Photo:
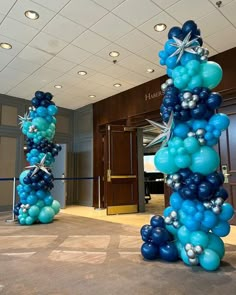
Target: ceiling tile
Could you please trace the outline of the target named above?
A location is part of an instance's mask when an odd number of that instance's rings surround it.
[[[214,10],[214,11],[207,15],[201,18],[196,20],[196,24],[197,23],[199,28],[201,28],[201,34],[204,39],[205,37],[213,34],[226,27],[231,25],[229,21],[217,10]],[[236,14],[236,9],[235,12]]]
[[[0,83],[1,94],[7,94],[8,92],[9,91],[15,86],[11,84],[10,81],[9,81],[6,79],[2,79],[1,78]]]
[[[71,75],[75,75],[75,76],[80,78],[81,79],[85,80],[94,75],[95,73],[96,75],[96,71],[95,71],[91,69],[81,65],[78,65],[76,66],[67,73]],[[83,75],[78,75],[79,70],[80,71],[86,71],[87,73],[86,75],[82,76]]]
[[[223,0],[225,1],[220,1],[222,2],[220,8],[221,10],[222,8],[223,7],[231,2],[236,1],[234,0]],[[217,7],[216,2],[218,1],[214,0],[208,0],[211,2]]]
[[[210,13],[215,9],[216,9],[209,1],[203,0],[193,1],[185,0],[181,0],[176,3],[170,7],[166,10],[169,14],[173,15],[175,19],[176,19],[180,22],[183,23],[188,20],[195,20],[206,15]]]
[[[203,46],[203,47],[208,49],[209,51],[209,57],[210,57],[215,55],[219,52],[217,51],[210,46],[209,44],[204,41]]]
[[[43,32],[40,32],[29,44],[29,46],[43,51],[52,55],[54,55],[61,51],[68,43],[65,42]]]
[[[88,30],[83,33],[71,43],[75,45],[78,47],[88,51],[88,52],[95,53],[96,53],[111,43],[111,42],[102,37],[95,33],[89,30]]]
[[[76,66],[76,64],[66,60],[58,57],[57,56],[53,58],[50,61],[45,64],[45,67],[56,71],[64,73],[70,70],[74,67]]]
[[[53,57],[52,55],[35,48],[33,48],[29,46],[27,46],[20,52],[18,56],[21,58],[33,63],[41,65],[45,64],[48,61]]]
[[[100,73],[96,73],[96,74],[92,76],[89,78],[88,79],[89,81],[94,82],[98,84],[105,85],[111,87],[116,83],[116,78],[111,77],[107,75]]]
[[[161,12],[161,9],[156,5],[149,0],[144,0],[140,1],[134,0],[127,0],[124,2],[115,9],[112,12],[121,18],[134,26],[138,26],[142,24],[157,14]]]
[[[32,63],[19,57],[15,57],[9,64],[8,66],[16,70],[21,71],[25,73],[31,74],[35,71],[40,67],[40,65]]]
[[[11,88],[7,93],[9,95],[15,97],[17,97],[30,100],[33,96],[33,94],[35,91],[32,86],[32,89],[30,89],[30,85],[27,84],[23,82],[21,83],[15,87]]]
[[[133,27],[116,16],[110,13],[104,17],[93,26],[90,29],[95,32],[108,39],[109,40],[114,41],[126,34],[133,29]]]
[[[138,74],[134,72],[129,72],[128,74],[122,75],[121,79],[131,84],[135,85],[139,85],[146,82],[150,80],[149,78],[148,80],[148,78]]]
[[[228,4],[229,5],[224,5],[224,6],[220,8],[220,10],[229,21],[233,23],[234,26],[236,26],[236,1],[234,1]]]
[[[111,64],[111,63],[99,57],[93,56],[91,57],[82,63],[80,64],[83,66],[85,66],[99,72],[100,70],[105,69],[105,68],[110,66]]]
[[[61,73],[44,67],[37,70],[37,71],[33,73],[30,77],[32,80],[37,81],[43,85],[45,85],[53,81],[63,74]]]
[[[150,61],[158,65],[159,65],[159,59],[158,54],[160,50],[163,50],[163,46],[162,46],[158,43],[157,42],[153,42],[153,44],[149,46],[148,46],[141,50],[136,53],[137,55]]]
[[[4,15],[0,13],[0,24],[2,22],[5,16],[6,15]]]
[[[97,53],[96,54],[96,55],[101,57],[109,61],[117,60],[118,63],[120,63],[118,62],[131,54],[131,52],[120,46],[115,43],[112,43]],[[119,52],[120,55],[117,57],[112,57],[108,54],[113,51],[115,51]]]
[[[0,35],[0,38],[1,42],[5,42],[11,44],[12,46],[13,47],[9,50],[6,50],[0,47],[0,55],[3,52],[8,55],[15,56],[25,47],[25,45],[10,38],[6,37],[2,35]]]
[[[92,54],[88,52],[73,45],[69,44],[68,46],[64,48],[61,52],[58,53],[58,56],[67,60],[78,64],[85,60],[86,59]]]
[[[118,65],[119,64],[112,64],[111,66],[105,69],[101,70],[101,73],[103,73],[110,76],[114,78],[119,78],[126,74],[130,73],[131,72],[127,69]]]
[[[8,17],[7,17],[2,23],[0,27],[0,34],[13,39],[22,43],[26,44],[32,40],[34,36],[38,33],[38,30]]]
[[[114,42],[116,43],[131,51],[135,53],[136,52],[143,49],[154,42],[151,38],[147,36],[143,33],[135,29],[119,39]]]
[[[29,26],[37,29],[41,29],[54,17],[55,13],[55,12],[52,11],[33,2],[29,0],[20,0],[22,1],[17,1],[16,3],[9,13],[9,17],[14,19]],[[39,14],[39,18],[36,20],[32,20],[26,17],[24,14],[26,10],[31,10],[35,11]]]
[[[169,29],[174,26],[179,26],[180,24],[172,17],[165,12],[161,12],[161,13],[151,19],[142,25],[137,28],[160,43],[164,44],[167,40],[167,37]],[[154,30],[154,26],[159,23],[163,23],[167,25],[167,29],[166,30],[162,32],[158,32]]]
[[[49,0],[51,1],[47,0],[32,0],[32,2],[38,3],[38,4],[51,10],[57,12],[58,12],[71,0]]]
[[[93,1],[107,9],[110,10],[114,9],[114,8],[126,0],[93,0]]]
[[[0,0],[0,13],[5,14],[3,15],[7,14],[12,7],[15,3],[16,2],[18,1],[14,0]]]
[[[161,8],[165,10],[165,9],[169,7],[175,3],[179,1],[180,0],[151,0],[152,2],[156,4]]]
[[[58,14],[47,24],[43,30],[45,32],[67,42],[71,42],[83,32],[87,29],[86,28]]]
[[[205,38],[205,42],[219,52],[221,52],[227,50],[236,46],[236,29],[232,26],[225,28],[222,30],[220,30],[216,33]],[[224,40],[222,43],[222,36],[224,36]]]
[[[15,86],[21,82],[29,76],[30,75],[23,72],[19,71],[10,68],[6,68],[0,72],[0,81],[5,80],[10,84]]]
[[[64,90],[66,88],[71,88],[73,86],[78,82],[79,78],[75,76],[71,75],[70,75],[66,73],[66,74],[63,75],[54,80],[55,84],[53,85],[62,85]]]
[[[71,0],[60,12],[60,14],[84,26],[88,28],[94,24],[106,14],[108,13],[108,11],[102,7],[96,4],[96,3],[89,0]]]
[[[1,49],[0,52],[0,71],[9,63],[14,59],[14,57],[5,53],[4,51],[3,53]]]

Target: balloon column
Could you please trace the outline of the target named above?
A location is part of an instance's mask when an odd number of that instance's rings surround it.
[[[23,117],[19,116],[21,126],[23,134],[27,136],[27,160],[30,165],[20,174],[19,181],[20,183],[17,187],[18,194],[20,198],[20,202],[16,205],[14,210],[15,214],[18,218],[19,223],[23,225],[30,225],[37,222],[44,223],[48,223],[52,222],[54,217],[60,210],[60,204],[56,199],[55,201],[49,191],[53,188],[53,175],[50,167],[55,160],[54,157],[57,156],[62,147],[58,144],[54,144],[52,140],[55,134],[56,115],[58,111],[58,109],[53,101],[51,93],[45,93],[38,90],[32,100],[32,105],[29,109],[29,113],[26,113]]]
[[[168,39],[159,55],[161,65],[166,65],[168,78],[166,82],[161,86],[164,96],[161,108],[161,114],[165,127],[162,135],[157,138],[153,143],[166,139],[165,143],[156,153],[154,161],[156,168],[167,175],[167,183],[174,191],[170,198],[170,206],[164,210],[163,217],[155,215],[154,220],[159,220],[158,224],[151,220],[151,225],[144,225],[141,230],[141,235],[144,242],[141,251],[144,258],[149,259],[161,258],[168,261],[174,261],[180,258],[188,265],[201,265],[205,270],[212,271],[218,268],[225,251],[224,244],[221,238],[227,236],[230,231],[229,221],[235,212],[230,204],[225,202],[228,196],[227,191],[222,187],[224,180],[223,174],[217,170],[220,161],[219,156],[213,147],[217,143],[222,131],[226,130],[229,125],[229,118],[223,113],[214,112],[221,104],[221,98],[220,93],[210,91],[219,84],[222,78],[222,69],[217,63],[208,61],[208,50],[202,47],[202,40],[200,36],[200,31],[194,21],[189,20],[183,24],[182,28],[178,27],[171,28],[168,34]],[[168,138],[163,135],[168,134]]]

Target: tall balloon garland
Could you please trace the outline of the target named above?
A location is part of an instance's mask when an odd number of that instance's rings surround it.
[[[228,193],[223,187],[224,175],[217,171],[220,161],[219,156],[213,147],[217,143],[222,131],[227,129],[230,122],[228,116],[222,113],[216,113],[215,110],[220,107],[222,100],[220,93],[210,91],[219,84],[222,78],[222,69],[217,63],[208,61],[208,50],[202,47],[202,40],[199,29],[194,21],[190,20],[183,24],[182,28],[178,27],[171,28],[168,34],[168,39],[164,46],[164,50],[159,52],[160,64],[166,66],[169,78],[161,87],[164,94],[161,110],[161,114],[164,125],[150,121],[155,126],[160,128],[162,132],[151,144],[163,141],[162,147],[156,152],[154,161],[156,168],[167,175],[167,184],[174,190],[170,198],[170,206],[165,209],[162,216],[153,216],[149,225],[144,225],[141,229],[141,235],[144,242],[141,249],[142,256],[148,260],[159,258],[168,261],[175,261],[181,258],[186,265],[199,265],[206,270],[212,271],[218,268],[225,252],[224,244],[221,238],[227,236],[230,231],[229,220],[233,217],[234,209],[229,203],[225,202],[228,197]]]
[[[14,211],[15,214],[18,218],[18,222],[22,225],[31,225],[37,222],[44,223],[48,223],[52,222],[54,217],[60,210],[60,203],[56,200],[54,200],[50,192],[50,190],[54,187],[53,182],[54,178],[50,167],[55,162],[55,158],[61,150],[61,146],[52,142],[53,138],[55,134],[56,120],[55,116],[58,112],[58,108],[52,100],[53,97],[51,93],[45,93],[41,91],[36,91],[35,96],[31,101],[32,105],[24,116],[19,116],[22,132],[27,138],[27,152],[26,157],[27,161],[30,165],[20,174],[19,179],[20,184],[17,186],[17,190],[20,200],[20,202],[15,206]]]

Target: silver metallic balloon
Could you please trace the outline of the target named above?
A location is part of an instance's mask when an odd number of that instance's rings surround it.
[[[174,222],[173,220],[173,225],[175,228],[179,228],[180,226],[179,222],[175,220]]]
[[[180,180],[180,175],[178,174],[173,174],[172,177],[173,181],[177,182],[178,181]]]
[[[193,132],[188,132],[187,136],[190,137],[195,137],[195,133]]]
[[[224,199],[219,197],[217,198],[216,198],[214,203],[216,204],[214,205],[222,205],[224,203]]]
[[[205,139],[203,138],[199,138],[198,140],[200,145],[205,145]]]
[[[206,131],[202,128],[200,128],[196,130],[196,135],[201,137],[204,136],[205,132]]]
[[[187,243],[184,248],[185,248],[186,251],[190,250],[191,248],[192,250],[192,245],[189,243]]]
[[[214,206],[213,208],[212,206],[212,211],[216,214],[220,214],[221,212],[221,207],[219,206]]]
[[[190,92],[186,92],[183,94],[183,98],[187,100],[188,99],[192,97],[192,93]]]
[[[177,212],[176,211],[172,211],[170,214],[170,215],[172,218],[176,218],[177,216]]]
[[[179,190],[181,187],[181,183],[174,183],[174,186],[173,186],[175,190]]]
[[[189,258],[189,263],[192,265],[198,265],[199,261],[197,257],[195,258]]]
[[[161,90],[164,91],[167,89],[167,84],[165,83],[164,82],[161,86]]]
[[[191,258],[195,258],[196,256],[195,251],[194,253],[193,249],[190,249],[186,252],[188,257]]]
[[[172,222],[171,218],[168,216],[166,217],[165,218],[165,223],[167,224],[171,224]]]
[[[190,102],[189,100],[188,106],[191,110],[192,109],[196,107],[196,101],[195,103],[192,99]]]
[[[208,59],[208,57],[204,55],[200,57],[200,60],[204,62],[206,62]]]
[[[213,205],[209,202],[204,202],[203,204],[205,208],[210,209],[212,206]]]
[[[198,55],[200,55],[204,54],[204,48],[200,47],[198,47],[197,52]]]
[[[169,86],[173,85],[173,79],[169,78],[171,79],[167,79],[165,83]]]
[[[196,245],[194,248],[195,253],[197,254],[201,254],[203,252],[203,248],[199,245]]]
[[[195,102],[198,102],[199,100],[199,96],[197,94],[193,94],[192,96],[192,100]]]
[[[188,109],[189,107],[188,102],[187,101],[183,101],[181,104],[182,108],[184,109]]]

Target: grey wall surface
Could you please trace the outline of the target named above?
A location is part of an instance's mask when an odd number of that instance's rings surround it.
[[[74,111],[74,146],[75,168],[75,177],[86,178],[93,178],[93,110],[92,105],[89,105]],[[76,184],[76,191],[74,203],[80,205],[89,206],[93,206],[93,185],[97,185],[97,182],[92,179],[82,179],[75,182]]]

